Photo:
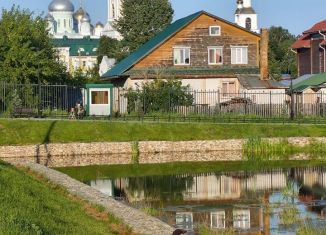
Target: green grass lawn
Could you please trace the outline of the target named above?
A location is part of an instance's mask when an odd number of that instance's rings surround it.
[[[132,234],[127,228],[120,224],[120,222],[99,209],[94,207],[87,203],[68,195],[64,190],[48,183],[42,178],[24,170],[15,168],[9,165],[0,162],[0,234]]]
[[[150,123],[128,122],[90,121],[56,121],[46,120],[42,121],[26,120],[10,120],[2,119],[0,122],[0,145],[9,145],[51,143],[78,142],[120,141],[164,140],[169,141],[192,140],[212,140],[236,138],[263,137],[296,137],[300,136],[311,137],[319,137],[326,136],[326,125],[271,124],[215,124],[193,123]]]

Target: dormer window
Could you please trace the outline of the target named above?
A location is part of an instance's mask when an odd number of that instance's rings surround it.
[[[210,26],[209,29],[209,35],[212,36],[220,36],[221,34],[221,27],[219,26]]]

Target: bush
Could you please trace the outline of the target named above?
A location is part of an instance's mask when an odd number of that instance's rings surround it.
[[[175,80],[169,80],[155,79],[153,82],[142,83],[141,87],[134,90],[129,88],[124,96],[124,97],[128,99],[128,104],[127,109],[128,113],[133,112],[138,112],[144,114],[152,112],[169,112],[173,111],[175,107],[180,106],[188,106],[192,105],[194,100],[193,95],[189,93],[189,86],[182,86],[181,81]]]

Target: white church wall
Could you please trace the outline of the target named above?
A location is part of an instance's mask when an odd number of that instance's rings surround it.
[[[55,19],[56,25],[56,33],[65,33],[65,32],[69,33],[73,33],[73,13],[71,12],[50,12],[50,13],[53,17]]]

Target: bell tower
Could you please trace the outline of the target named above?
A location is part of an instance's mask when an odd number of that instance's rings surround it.
[[[107,23],[104,28],[103,35],[105,35],[109,37],[118,39],[119,40],[121,39],[121,35],[117,31],[114,26],[115,21],[119,19],[121,15],[122,0],[108,0],[108,19]]]
[[[260,32],[258,28],[258,16],[252,6],[252,1],[250,0],[237,0],[237,8],[235,14],[235,23],[240,26],[247,29],[248,30],[258,33]]]

